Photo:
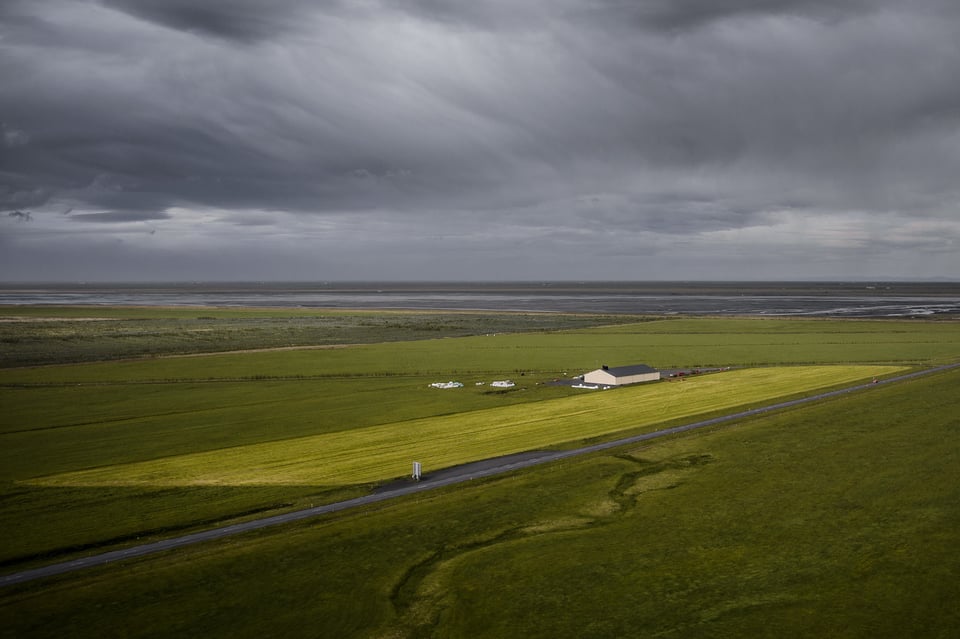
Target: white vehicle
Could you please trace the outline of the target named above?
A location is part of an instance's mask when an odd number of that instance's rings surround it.
[[[441,389],[461,388],[463,385],[462,383],[455,381],[449,381],[447,382],[438,382],[430,384],[431,387]]]

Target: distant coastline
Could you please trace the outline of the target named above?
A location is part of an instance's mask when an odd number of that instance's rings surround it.
[[[323,281],[174,281],[136,282],[0,282],[0,292],[29,290],[50,291],[142,290],[147,291],[318,291],[361,292],[380,291],[403,292],[528,292],[541,291],[624,292],[656,294],[667,292],[682,294],[729,294],[733,293],[830,295],[835,294],[874,294],[878,291],[903,295],[960,295],[960,280],[937,279],[933,280],[800,280],[778,281],[666,280],[660,281],[594,280],[466,281],[393,281],[389,280]]]
[[[960,316],[960,282],[876,282],[866,281],[844,282],[724,282],[720,281],[682,282],[571,282],[169,282],[143,283],[0,283],[0,306],[51,305],[132,306],[335,308],[418,310],[522,311],[531,312],[580,312],[663,315],[725,315],[853,317],[903,317]]]

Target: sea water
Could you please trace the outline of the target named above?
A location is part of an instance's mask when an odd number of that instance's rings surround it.
[[[300,282],[215,283],[195,282],[191,283],[111,284],[0,284],[0,305],[103,305],[213,307],[262,307],[364,309],[459,310],[566,312],[669,315],[873,317],[921,317],[960,314],[960,283],[896,282],[504,282]]]

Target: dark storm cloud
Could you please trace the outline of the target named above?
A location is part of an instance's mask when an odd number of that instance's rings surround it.
[[[297,28],[298,20],[312,2],[307,0],[218,0],[104,0],[104,4],[143,19],[174,29],[248,43],[274,38],[289,30]]]
[[[27,222],[32,220],[32,214],[28,211],[15,210],[8,213],[8,217],[12,218],[20,222]]]
[[[29,47],[11,48],[12,55],[0,64],[4,76],[13,80],[0,100],[8,151],[0,161],[0,170],[9,171],[1,196],[0,207],[37,206],[56,196],[81,200],[92,207],[154,210],[182,203],[235,207],[272,207],[321,210],[378,207],[388,198],[407,207],[397,188],[404,188],[407,199],[417,192],[416,178],[408,167],[424,163],[419,144],[431,144],[431,134],[415,132],[429,123],[430,114],[413,104],[406,112],[405,130],[397,129],[379,96],[364,97],[364,68],[354,77],[348,50],[329,63],[305,56],[301,73],[315,75],[276,79],[268,62],[256,51],[223,51],[190,37],[173,40],[146,29],[145,25],[101,9],[91,20],[90,34],[83,34],[83,26],[56,20],[54,13],[58,3],[19,4],[7,12],[29,26],[33,43],[57,42],[61,49],[47,50],[42,62]],[[223,17],[228,26],[235,8],[251,23],[264,27],[256,35],[267,37],[277,24],[285,24],[304,9],[301,2],[278,6],[252,2],[204,5],[204,10]],[[186,32],[215,28],[225,36],[233,28],[204,18],[191,25],[176,3],[128,3],[124,8],[135,14],[166,10],[184,19],[176,24]],[[10,27],[9,38],[15,41],[23,34]],[[462,172],[474,179],[478,172],[469,167]],[[18,136],[31,141],[13,148]],[[341,44],[349,44],[350,34],[340,34]],[[339,78],[324,79],[324,67]],[[297,81],[301,87],[283,85],[282,80]],[[104,47],[103,31],[114,41]],[[448,148],[456,141],[439,141]]]
[[[384,52],[364,51],[359,41],[354,56],[333,46],[333,60],[317,60],[317,94],[276,83],[254,53],[248,70],[232,69],[218,51],[198,50],[200,72],[187,68],[192,61],[165,58],[143,65],[152,76],[144,91],[125,90],[123,81],[144,82],[133,75],[90,81],[64,77],[66,99],[44,104],[37,115],[36,96],[11,97],[7,111],[22,121],[72,122],[71,130],[34,131],[32,148],[22,150],[21,166],[34,162],[53,179],[44,187],[82,189],[96,206],[135,208],[129,193],[139,193],[147,210],[168,202],[332,209],[376,206],[388,198],[401,207],[466,198],[474,206],[477,192],[516,205],[543,195],[510,180],[547,169],[561,181],[585,162],[619,166],[700,166],[779,154],[781,164],[816,172],[826,161],[846,165],[916,113],[956,106],[956,89],[913,73],[926,61],[921,51],[884,52],[897,41],[867,41],[854,55],[832,41],[837,61],[857,67],[859,90],[846,89],[847,78],[825,75],[824,59],[804,56],[826,35],[813,27],[777,52],[774,34],[752,31],[673,45],[629,39],[604,40],[607,24],[601,21],[558,23],[527,48],[522,39],[499,60],[479,58],[501,77],[480,77],[434,60],[412,61],[435,66],[425,78],[416,77],[423,68],[385,70],[391,50],[404,42],[379,41]],[[105,5],[190,33],[205,32],[246,42],[282,37],[284,28],[312,13],[342,10],[331,4],[235,2],[188,3],[153,0],[114,0]],[[655,24],[693,24],[730,15],[821,10],[825,2],[640,2]],[[423,2],[400,4],[411,15],[489,27],[508,22],[507,11]],[[115,30],[117,57],[143,58],[156,52]],[[629,5],[587,4],[606,17]],[[320,24],[318,36],[338,44],[336,35]],[[105,177],[124,185],[106,190],[95,182]],[[862,78],[882,65],[885,69],[875,83]],[[403,179],[357,179],[364,172],[371,176],[404,175]],[[170,104],[172,96],[188,95],[190,104]],[[42,198],[45,191],[20,187],[20,198],[31,192]],[[47,23],[47,37],[57,39],[57,25]],[[361,23],[372,18],[343,13]]]
[[[798,16],[829,20],[854,16],[868,8],[872,0],[645,0],[641,2],[631,2],[624,0],[599,0],[583,10],[585,15],[592,15],[598,19],[611,24],[618,23],[674,32],[696,28],[720,20],[772,15]]]
[[[960,4],[939,0],[904,3],[880,0],[580,0],[462,3],[416,0],[353,2],[226,0],[34,0],[0,4],[0,211],[34,210],[36,224],[0,227],[37,241],[57,224],[68,230],[155,221],[160,228],[189,228],[191,216],[212,225],[211,237],[225,238],[227,228],[296,237],[347,238],[331,247],[366,241],[357,221],[392,238],[397,254],[423,252],[423,236],[461,242],[450,254],[515,246],[527,256],[559,246],[653,251],[663,243],[726,241],[738,231],[751,241],[766,242],[762,231],[802,234],[801,216],[832,242],[868,223],[876,236],[909,226],[912,246],[924,247],[928,234],[952,238],[949,222],[960,200],[960,83]]]

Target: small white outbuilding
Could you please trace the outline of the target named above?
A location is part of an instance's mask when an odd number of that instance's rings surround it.
[[[612,368],[605,365],[601,368],[587,373],[583,375],[583,382],[588,383],[615,386],[660,380],[660,371],[643,364],[617,367]]]

